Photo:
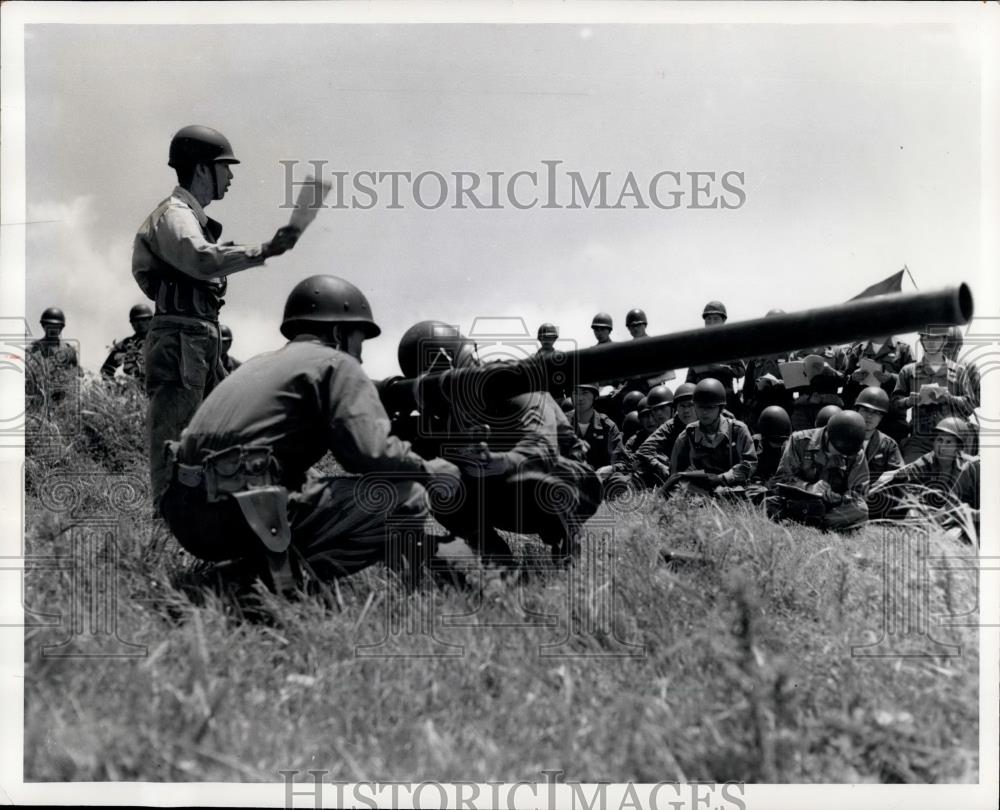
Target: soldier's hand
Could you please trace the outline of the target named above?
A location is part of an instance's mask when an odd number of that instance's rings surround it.
[[[854,382],[859,383],[863,383],[867,377],[867,372],[859,369],[852,372],[851,378]]]
[[[263,246],[263,255],[267,258],[274,256],[280,255],[294,247],[301,233],[299,229],[292,226],[285,226],[278,229],[272,239]]]
[[[904,400],[904,402],[907,407],[911,407],[917,404],[919,397],[918,393],[915,392],[908,395]]]
[[[450,498],[455,496],[461,487],[461,471],[454,463],[441,458],[435,458],[425,461],[427,470],[434,485],[442,491],[442,495]]]
[[[832,497],[834,494],[828,482],[824,480],[820,480],[806,487],[807,491],[820,495],[825,499]]]
[[[463,473],[472,477],[480,478],[507,475],[512,469],[512,463],[508,454],[500,452],[494,452],[487,449],[485,443],[479,444],[481,445],[468,448],[455,454],[454,460]]]

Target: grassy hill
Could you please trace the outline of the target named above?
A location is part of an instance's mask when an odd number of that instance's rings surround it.
[[[60,622],[27,630],[25,648],[25,780],[279,781],[278,769],[327,769],[326,780],[543,780],[542,770],[563,769],[567,781],[688,780],[767,782],[955,782],[978,780],[978,643],[974,628],[933,627],[936,615],[969,613],[960,622],[976,623],[976,577],[958,559],[942,562],[922,589],[917,576],[886,578],[883,551],[905,541],[874,525],[849,537],[769,522],[756,508],[649,496],[604,505],[589,525],[583,559],[572,570],[548,570],[534,538],[512,537],[529,574],[504,578],[473,567],[463,588],[426,579],[413,588],[380,565],[295,602],[257,593],[257,609],[196,583],[197,562],[181,551],[146,505],[142,395],[133,390],[114,397],[96,381],[86,381],[77,399],[33,412],[25,470],[26,553],[86,561],[74,569],[30,571],[24,597],[34,622]],[[934,639],[960,646],[960,655],[915,633],[897,635],[896,649],[918,657],[860,657],[851,650],[881,638],[886,606],[911,607],[926,595]],[[69,630],[73,606],[98,594],[114,604],[96,615],[117,622],[117,636]],[[927,538],[931,555],[972,555],[944,537]],[[59,658],[67,639],[94,658]]]

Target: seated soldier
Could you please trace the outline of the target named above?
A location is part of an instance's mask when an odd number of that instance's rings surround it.
[[[875,482],[885,472],[899,469],[903,463],[899,447],[895,440],[882,433],[878,428],[890,405],[889,397],[885,390],[878,386],[872,386],[862,390],[856,397],[854,408],[863,417],[865,424],[865,455],[869,468],[870,481]],[[885,500],[873,494],[874,487],[870,487],[868,501],[869,519],[883,518]]]
[[[868,518],[866,499],[869,482],[869,473],[863,450],[865,427],[863,418],[857,412],[845,411],[834,415],[825,427],[793,432],[787,443],[777,473],[771,478],[777,494],[767,498],[767,510],[770,517],[777,519],[790,519],[820,528],[836,530],[854,528],[863,524]]]
[[[938,422],[934,429],[934,441],[932,450],[914,461],[896,469],[884,472],[871,487],[871,497],[883,501],[883,511],[891,518],[914,517],[927,517],[944,508],[949,508],[955,504],[951,494],[960,475],[968,462],[962,451],[967,441],[969,430],[968,425],[959,417],[946,417]]]
[[[584,460],[593,468],[603,483],[621,487],[627,486],[631,463],[622,443],[621,434],[614,422],[606,415],[595,410],[594,405],[599,391],[598,386],[591,384],[581,384],[576,387],[576,410],[570,417],[570,422],[578,439],[587,444]]]
[[[634,454],[634,464],[635,474],[642,484],[649,487],[661,486],[670,477],[670,459],[677,438],[689,424],[698,421],[693,398],[696,385],[691,383],[683,383],[678,387],[673,400],[675,415],[671,420],[659,426],[639,445]]]
[[[419,481],[451,493],[459,490],[460,476],[456,466],[440,459],[427,461],[415,454],[407,443],[389,435],[389,421],[373,384],[359,366],[363,342],[380,334],[365,296],[347,280],[320,274],[298,283],[287,299],[280,331],[290,341],[281,349],[254,357],[219,384],[201,404],[178,442],[168,442],[169,482],[159,508],[174,535],[186,550],[203,561],[242,560],[279,590],[291,589],[295,577],[287,553],[290,544],[318,576],[326,578],[350,574],[377,562],[397,563],[397,551],[413,563],[434,551],[423,543],[422,526],[428,515],[427,493]],[[311,468],[328,450],[347,472],[362,476],[318,476]],[[391,548],[401,535],[411,539],[402,549]],[[406,530],[403,535],[390,531],[395,524]]]
[[[463,491],[451,498],[432,498],[433,517],[492,562],[507,562],[512,552],[497,530],[539,535],[557,559],[566,560],[575,553],[582,524],[597,510],[602,497],[600,480],[588,465],[560,453],[559,409],[548,392],[532,392],[489,403],[478,402],[478,390],[466,390],[460,383],[450,399],[432,396],[420,385],[421,424],[436,428],[421,436],[421,447],[455,462],[462,471]],[[398,356],[403,375],[409,379],[436,372],[459,372],[481,366],[474,343],[453,327],[438,321],[423,321],[408,329],[400,341]]]
[[[751,482],[767,487],[777,470],[783,455],[785,445],[791,434],[790,417],[782,407],[773,404],[762,411],[757,423],[757,432],[753,437],[758,458],[758,463]]]
[[[671,455],[670,467],[671,475],[664,486],[664,494],[669,493],[674,486],[695,486],[701,491],[722,493],[725,488],[738,487],[748,482],[756,467],[757,457],[750,431],[745,424],[723,414],[727,400],[725,387],[715,378],[707,378],[697,384],[693,396],[697,421],[686,426],[677,439]]]
[[[791,356],[796,360],[806,361],[806,373],[809,380],[806,385],[792,389],[792,393],[796,394],[790,415],[793,430],[807,430],[815,427],[815,421],[818,414],[824,407],[831,404],[843,408],[843,400],[838,392],[846,379],[839,369],[842,362],[842,356],[832,345],[796,352]],[[812,355],[819,360],[809,360]]]

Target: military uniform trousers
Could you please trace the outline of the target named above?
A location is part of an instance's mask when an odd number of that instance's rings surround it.
[[[600,481],[595,472],[583,463],[561,457],[552,470],[521,469],[504,476],[477,478],[463,476],[463,488],[455,498],[445,502],[436,502],[431,496],[431,507],[434,517],[452,533],[465,539],[474,547],[494,529],[539,535],[546,544],[556,548],[564,548],[564,541],[573,537],[598,508],[602,498]]]
[[[220,363],[220,336],[217,324],[197,318],[177,316],[155,315],[144,345],[146,376],[146,391],[149,396],[147,416],[152,500],[156,509],[169,482],[170,471],[164,449],[165,442],[178,439],[204,398],[226,375]]]
[[[290,493],[288,507],[292,547],[321,580],[349,575],[378,562],[392,563],[407,544],[406,537],[422,533],[428,515],[426,490],[419,483],[383,475],[354,477],[312,475],[300,491]],[[200,559],[216,561],[254,557],[261,553],[262,544],[247,525],[236,502],[231,498],[208,504],[203,489],[186,487],[175,480],[169,484],[160,506],[173,534],[187,551]]]

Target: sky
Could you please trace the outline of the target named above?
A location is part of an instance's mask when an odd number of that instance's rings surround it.
[[[710,298],[725,301],[732,321],[844,301],[905,264],[922,290],[977,279],[980,272],[980,58],[975,41],[959,27],[939,25],[548,25],[68,26],[35,24],[26,27],[25,55],[28,207],[26,313],[33,330],[42,309],[55,304],[67,312],[66,337],[80,340],[82,365],[96,371],[112,341],[129,335],[128,309],[144,300],[130,273],[131,244],[137,227],[176,182],[165,160],[171,134],[186,124],[203,123],[226,133],[241,161],[228,194],[207,211],[225,225],[224,240],[262,242],[287,220],[284,160],[300,161],[293,176],[303,180],[312,160],[325,161],[324,172],[475,172],[543,171],[547,159],[591,182],[608,171],[612,200],[631,171],[641,187],[661,171],[742,173],[743,205],[728,209],[660,208],[490,210],[418,207],[405,193],[403,208],[388,209],[386,185],[376,208],[321,211],[294,251],[232,278],[222,318],[236,333],[232,354],[243,359],[284,343],[278,331],[284,299],[295,283],[318,272],[343,276],[364,290],[384,334],[364,346],[365,369],[375,378],[396,374],[397,339],[415,321],[435,317],[471,331],[477,318],[512,318],[503,329],[533,337],[541,321],[556,322],[567,347],[591,345],[590,319],[600,309],[613,314],[616,339],[627,339],[624,314],[635,306],[647,311],[650,335],[701,326],[700,309]]]

